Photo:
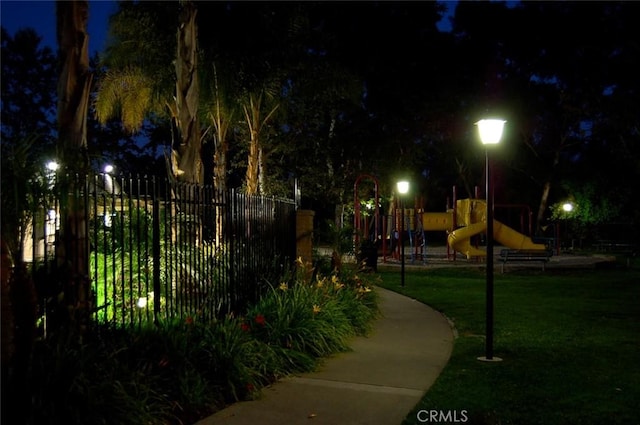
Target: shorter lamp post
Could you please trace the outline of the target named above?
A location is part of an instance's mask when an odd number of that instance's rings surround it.
[[[565,218],[565,234],[567,239],[567,243],[571,243],[570,249],[573,251],[574,245],[573,240],[574,239],[569,237],[570,235],[568,219],[569,219],[570,215],[574,208],[573,204],[570,202],[565,202],[562,206]],[[567,244],[567,249],[569,249],[568,245]]]
[[[486,160],[485,170],[486,182],[486,203],[487,217],[486,270],[486,345],[484,357],[478,357],[478,360],[485,361],[501,361],[501,359],[493,356],[493,338],[494,334],[493,323],[494,319],[493,292],[493,274],[494,270],[493,263],[493,196],[491,184],[491,167],[489,151],[491,145],[498,144],[501,138],[505,121],[498,119],[485,119],[475,123],[478,127],[482,144],[485,146]]]
[[[405,262],[404,239],[404,221],[405,217],[404,204],[403,196],[408,193],[409,187],[409,181],[397,181],[397,189],[399,194],[399,198],[401,205],[401,213],[400,228],[399,241],[401,249],[401,286],[404,287],[405,285]]]
[[[46,174],[49,186],[49,190],[53,188],[56,176],[56,172],[57,172],[59,168],[59,164],[55,161],[51,161],[47,162],[45,166],[47,171],[46,170]]]

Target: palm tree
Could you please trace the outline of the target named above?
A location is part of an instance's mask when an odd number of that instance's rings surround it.
[[[278,108],[278,104],[274,105],[263,117],[262,102],[263,97],[262,93],[256,95],[250,93],[247,100],[242,106],[249,133],[249,146],[248,161],[246,175],[246,193],[251,195],[264,193],[264,182],[263,178],[265,173],[264,166],[265,159],[263,142],[262,137],[264,128]]]
[[[231,106],[233,103],[228,97],[226,92],[220,88],[218,74],[216,65],[214,63],[213,68],[213,77],[209,80],[211,83],[212,103],[205,108],[209,110],[207,117],[214,131],[213,139],[214,147],[214,155],[213,186],[217,191],[217,193],[224,193],[227,189],[227,183],[228,157],[230,145],[229,140],[229,130],[232,130],[235,109]],[[220,244],[223,231],[223,218],[224,216],[221,203],[216,203],[215,208],[215,232],[216,244]],[[230,88],[230,83],[226,85]]]
[[[175,21],[175,5],[171,3],[149,3],[122,4],[119,12],[115,15],[110,28],[114,36],[114,42],[107,50],[103,63],[107,68],[105,76],[99,83],[95,101],[96,117],[103,124],[115,117],[120,118],[125,129],[132,132],[140,130],[145,119],[153,117],[165,117],[171,120],[178,134],[172,144],[171,160],[173,178],[192,183],[202,183],[203,177],[200,153],[202,136],[198,121],[199,87],[197,74],[198,68],[196,7],[193,1],[180,1],[179,19]],[[178,28],[176,38],[172,39],[164,29],[168,27]],[[174,54],[170,54],[171,46],[175,46]],[[172,61],[176,66],[171,69]]]
[[[180,141],[178,147],[173,149],[179,154],[178,171],[182,180],[193,183],[203,183],[203,170],[201,156],[201,132],[198,121],[199,90],[198,75],[197,27],[196,20],[197,10],[195,4],[191,1],[183,1],[179,19],[177,35],[177,50],[175,66],[176,76],[176,86],[175,103],[169,104],[170,109],[180,134]]]
[[[212,100],[211,104],[206,106],[207,111],[207,119],[210,121],[214,131],[213,139],[215,147],[214,150],[214,169],[213,184],[216,189],[220,191],[225,191],[227,187],[226,177],[228,169],[228,156],[230,147],[229,136],[229,131],[233,129],[233,124],[235,113],[234,102],[229,98],[228,93],[225,89],[231,86],[228,82],[221,87],[216,64],[213,64],[213,75],[210,81],[211,84]]]

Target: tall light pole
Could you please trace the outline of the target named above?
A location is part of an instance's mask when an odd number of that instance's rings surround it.
[[[499,143],[501,138],[505,121],[500,119],[485,119],[477,122],[481,141],[485,148],[485,152],[486,164],[485,165],[486,187],[485,191],[486,195],[487,225],[486,260],[486,344],[484,357],[478,357],[478,360],[485,361],[501,361],[501,359],[493,356],[493,342],[494,334],[493,323],[494,319],[493,290],[494,271],[493,262],[493,214],[494,210],[491,180],[490,145],[494,145]]]
[[[403,198],[406,193],[408,193],[409,187],[409,182],[403,180],[397,182],[397,188],[399,195],[399,200],[401,204],[401,212],[400,229],[399,242],[401,246],[401,286],[404,287],[405,285],[405,262],[404,239],[404,235],[403,237],[404,229],[405,212],[404,205],[404,200]]]

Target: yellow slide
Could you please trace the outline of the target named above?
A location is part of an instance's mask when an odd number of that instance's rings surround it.
[[[473,211],[466,210],[468,217],[473,217],[478,218],[482,221],[472,222],[468,225],[455,230],[448,234],[448,239],[449,245],[456,251],[462,253],[468,258],[475,256],[486,256],[486,251],[474,247],[470,242],[470,238],[481,233],[486,232],[486,204],[481,201],[473,200]],[[545,245],[534,243],[531,238],[519,232],[496,220],[493,220],[493,237],[495,241],[511,249],[546,249]],[[467,204],[462,206],[465,207],[472,204]],[[466,211],[462,207],[461,211]],[[460,222],[465,222],[465,220],[460,220]]]
[[[486,231],[486,222],[479,222],[460,228],[449,233],[448,238],[448,242],[452,249],[463,254],[468,258],[476,256],[486,256],[486,251],[478,249],[471,244],[470,238]]]
[[[493,228],[494,239],[501,244],[511,249],[538,249],[543,250],[547,247],[543,244],[534,243],[531,238],[511,228],[496,220],[494,220],[494,230]]]

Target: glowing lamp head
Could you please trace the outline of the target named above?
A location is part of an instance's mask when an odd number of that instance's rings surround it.
[[[564,203],[562,207],[563,211],[567,212],[571,212],[573,209],[573,205],[570,203]]]
[[[397,184],[397,189],[400,194],[404,194],[408,193],[409,189],[409,182],[407,181],[398,181]]]
[[[477,122],[476,125],[478,126],[481,142],[485,145],[494,144],[498,144],[502,136],[504,125],[506,121],[499,119],[484,119]]]

